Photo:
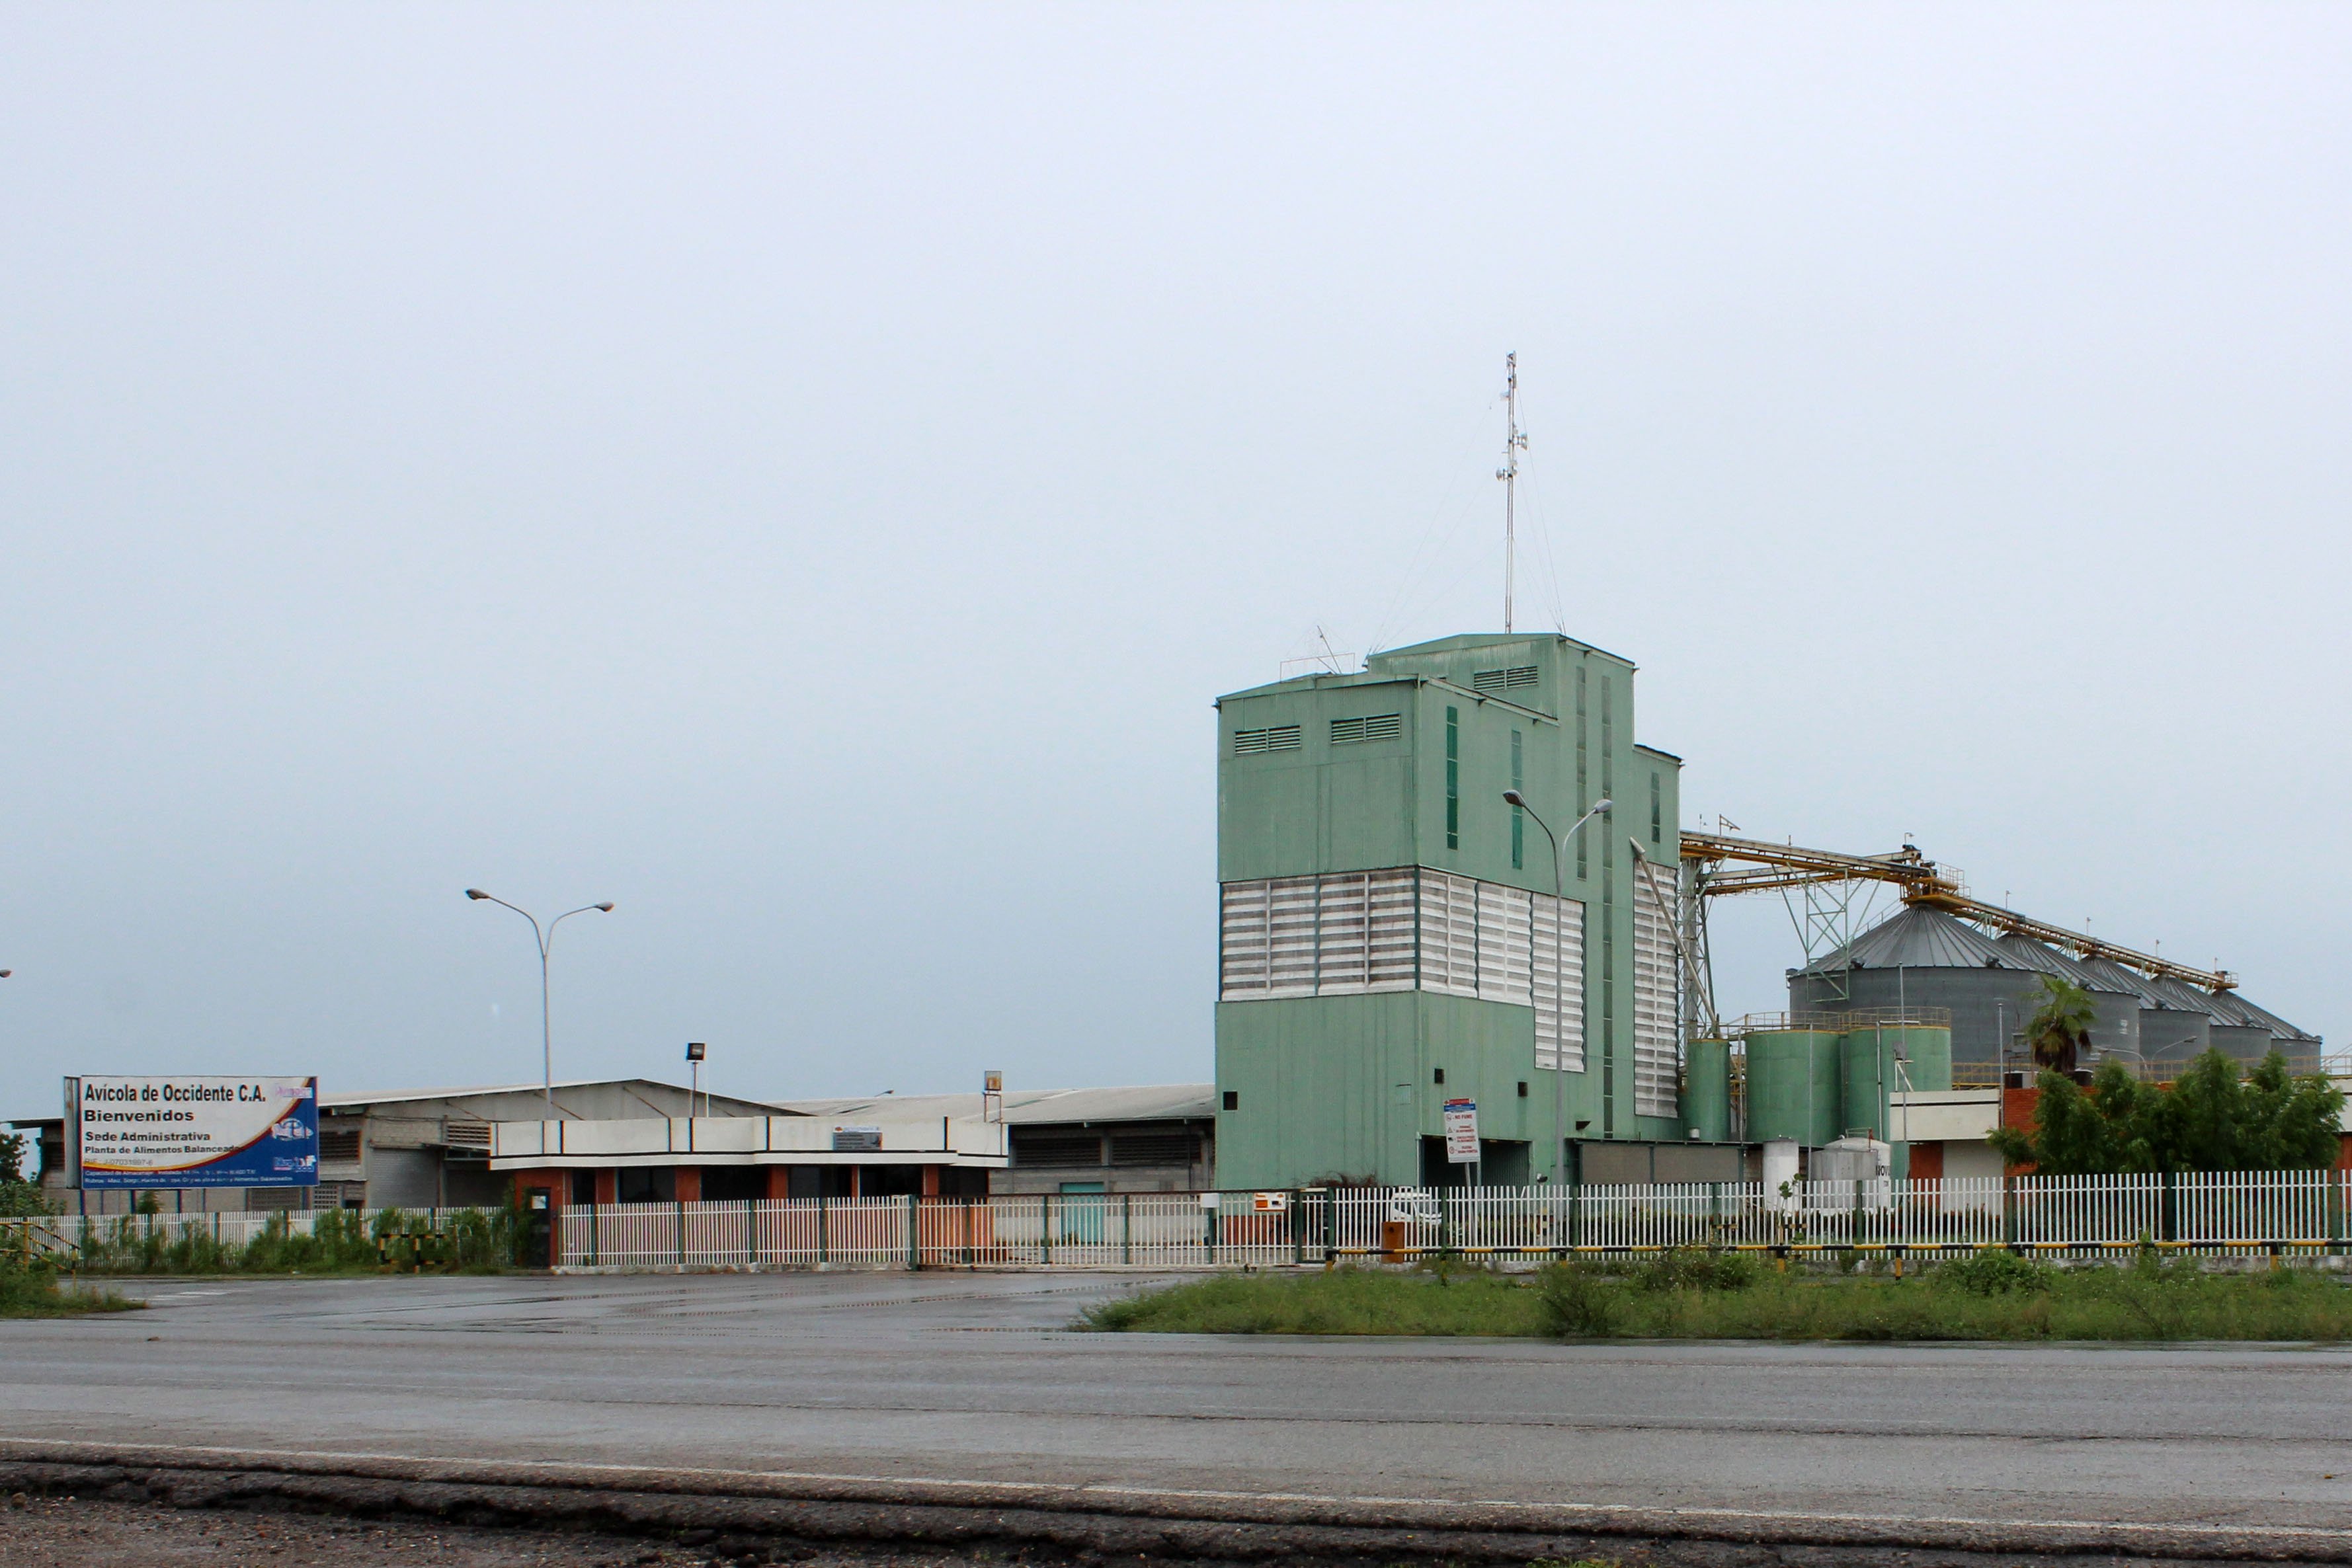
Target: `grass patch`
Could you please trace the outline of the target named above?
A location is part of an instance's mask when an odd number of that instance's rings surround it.
[[[2352,1291],[2336,1277],[2297,1267],[2252,1272],[2206,1272],[2195,1259],[2143,1259],[2128,1266],[2061,1270],[1995,1251],[1946,1262],[1906,1277],[1772,1270],[1743,1256],[1691,1251],[1647,1259],[1569,1263],[1516,1276],[1455,1268],[1400,1272],[1359,1269],[1303,1275],[1224,1275],[1176,1285],[1091,1308],[1081,1325],[1111,1332],[1451,1335],[1577,1338],[1705,1338],[1811,1341],[2239,1340],[2328,1342],[2352,1339]]]
[[[0,1319],[40,1318],[142,1310],[147,1303],[131,1301],[112,1291],[92,1291],[62,1289],[54,1272],[45,1268],[0,1265]]]

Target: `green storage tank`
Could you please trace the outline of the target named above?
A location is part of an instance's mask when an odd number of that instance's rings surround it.
[[[1888,1125],[1892,1118],[1890,1095],[1899,1081],[1894,1066],[1897,1030],[1883,1026],[1862,1026],[1849,1030],[1841,1040],[1841,1134],[1864,1134],[1883,1141],[1892,1141]]]
[[[1841,1134],[1840,1052],[1844,1035],[1828,1030],[1794,1029],[1758,1031],[1748,1040],[1748,1142],[1792,1139],[1808,1147],[1821,1147]]]
[[[1686,1048],[1681,1127],[1686,1137],[1695,1134],[1697,1141],[1726,1142],[1730,1138],[1729,1041],[1718,1040],[1693,1040]]]
[[[1897,1082],[1918,1092],[1945,1092],[1952,1088],[1952,1040],[1950,1028],[1914,1026],[1889,1032],[1899,1034],[1899,1049],[1905,1060],[1904,1074]]]

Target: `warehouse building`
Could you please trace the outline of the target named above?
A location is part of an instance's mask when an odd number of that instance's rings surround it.
[[[547,1115],[547,1089],[532,1084],[320,1095],[320,1171],[316,1187],[147,1188],[163,1212],[265,1211],[313,1207],[418,1208],[493,1206],[505,1202],[512,1182],[490,1166],[491,1126],[501,1121],[534,1121]],[[562,1119],[586,1122],[688,1115],[688,1088],[640,1078],[557,1082],[552,1088],[556,1113]],[[63,1116],[16,1121],[12,1125],[36,1138],[39,1152],[38,1178],[50,1201],[67,1212],[128,1213],[142,1193],[123,1188],[79,1191],[67,1186]],[[780,1114],[780,1108],[723,1095],[705,1095],[695,1101],[721,1115]]]
[[[1025,1193],[1097,1194],[1189,1191],[1211,1186],[1214,1154],[1212,1086],[1197,1084],[960,1094],[864,1096],[789,1101],[715,1116],[561,1122],[504,1121],[489,1128],[488,1168],[499,1179],[551,1206],[831,1197],[971,1197]]]

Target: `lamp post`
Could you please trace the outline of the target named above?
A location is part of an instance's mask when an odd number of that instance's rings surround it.
[[[695,1115],[694,1104],[699,1093],[699,1074],[701,1066],[707,1056],[707,1042],[688,1042],[686,1046],[686,1059],[690,1065],[691,1075],[688,1107],[689,1120]],[[704,1113],[708,1114],[708,1104],[706,1101]]]
[[[1564,847],[1595,816],[1610,810],[1614,803],[1606,798],[1598,800],[1563,834],[1556,834],[1527,801],[1520,790],[1514,789],[1503,792],[1504,801],[1525,811],[1545,833],[1551,845],[1555,876],[1554,1032],[1554,1098],[1553,1181],[1558,1186],[1565,1154],[1563,1003],[1564,981],[1561,938],[1564,923]]]
[[[593,911],[609,913],[616,906],[612,901],[602,902],[570,910],[553,918],[542,928],[536,917],[520,907],[476,888],[467,888],[464,894],[469,900],[491,902],[524,916],[532,927],[541,960],[542,992],[543,1090],[550,1121],[557,1117],[552,1095],[551,1036],[549,1004],[549,957],[555,928],[572,915]]]

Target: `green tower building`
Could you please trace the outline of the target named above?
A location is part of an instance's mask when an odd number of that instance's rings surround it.
[[[1680,1141],[1677,963],[1672,934],[1679,867],[1678,758],[1634,743],[1633,664],[1562,636],[1503,634],[1453,637],[1373,655],[1361,674],[1307,675],[1219,698],[1220,991],[1216,1015],[1217,1181],[1227,1187],[1286,1187],[1326,1182],[1434,1183],[1465,1179],[1444,1153],[1444,1106],[1454,1098],[1475,1102],[1485,1183],[1500,1186],[1574,1175],[1575,1146],[1590,1140]],[[1551,842],[1531,812],[1563,837],[1558,898]],[[1571,835],[1571,824],[1602,798],[1614,804]],[[1504,801],[1516,788],[1529,810]]]

